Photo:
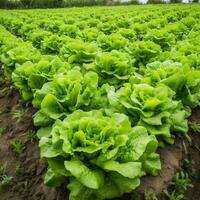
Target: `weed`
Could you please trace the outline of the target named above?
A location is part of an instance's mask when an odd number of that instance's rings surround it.
[[[31,130],[27,132],[27,140],[31,142],[37,141],[38,139],[38,138],[35,131],[33,130]]]
[[[183,171],[181,172],[176,174],[171,184],[170,190],[164,190],[164,193],[169,200],[184,200],[184,195],[186,191],[189,187],[193,187],[193,184],[192,186],[191,181],[187,173],[184,173]]]
[[[0,165],[0,176],[3,176],[6,172],[7,163],[3,164],[5,165]]]
[[[14,140],[10,141],[9,145],[10,143],[10,149],[11,147],[12,151],[18,155],[20,155],[22,152],[24,148],[24,143],[23,145],[20,141],[16,140]]]
[[[21,122],[25,115],[27,111],[27,109],[16,109],[13,113],[13,118],[17,120],[16,121],[17,123]]]
[[[8,176],[6,173],[6,170],[7,164],[3,164],[5,165],[0,165],[0,192],[4,192],[8,187],[9,186],[11,185],[13,178],[12,176]]]
[[[2,89],[1,88],[0,93],[2,96],[6,96],[9,92],[10,88],[8,87],[6,87]]]
[[[184,195],[182,194],[176,194],[176,191],[172,191],[171,194],[168,190],[164,190],[164,193],[169,200],[184,200]]]
[[[11,185],[13,178],[12,176],[2,175],[4,176],[0,177],[0,192],[4,192],[8,187],[9,186]]]
[[[196,122],[189,122],[190,128],[196,133],[200,133],[200,124]]]
[[[145,190],[144,196],[145,198],[145,200],[158,200],[158,199],[154,193],[153,191],[149,190]]]
[[[178,193],[184,193],[187,189],[189,187],[193,187],[193,184],[192,186],[191,181],[188,175],[188,173],[184,173],[183,171],[181,172],[176,174],[176,175],[173,182],[172,181],[172,186],[173,184],[175,188]]]

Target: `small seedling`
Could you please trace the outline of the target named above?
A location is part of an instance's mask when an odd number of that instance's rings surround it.
[[[9,186],[11,185],[13,178],[14,177],[5,175],[1,177],[0,178],[0,192],[1,192],[5,191],[8,187]]]
[[[20,141],[16,140],[14,140],[10,141],[9,145],[10,143],[10,149],[11,147],[12,151],[18,155],[20,155],[22,152],[24,148],[24,146]]]
[[[184,200],[184,195],[186,191],[189,187],[193,187],[193,186],[189,177],[187,173],[184,173],[183,171],[181,172],[176,174],[171,184],[170,190],[164,190],[164,193],[169,200]]]
[[[8,187],[9,186],[11,185],[13,178],[12,176],[8,176],[6,173],[6,170],[7,164],[3,164],[5,165],[0,165],[0,192],[4,192]]]
[[[168,199],[169,200],[184,200],[184,195],[182,194],[176,194],[176,191],[172,191],[171,194],[168,190],[164,190],[164,193]]]
[[[5,165],[0,165],[0,177],[4,175],[6,172],[7,163],[3,164]]]
[[[190,128],[196,133],[200,133],[200,124],[196,122],[189,122]]]
[[[6,96],[9,92],[10,88],[8,87],[6,87],[0,90],[0,94],[3,94],[1,95]]]
[[[38,138],[35,131],[31,130],[27,132],[27,140],[31,142],[37,141],[38,139]]]
[[[193,187],[193,184],[192,186],[191,181],[187,173],[184,173],[183,171],[181,172],[176,174],[176,175],[173,182],[172,181],[172,186],[173,184],[177,192],[182,193],[182,194],[186,191],[188,187]]]
[[[16,120],[17,123],[21,122],[25,115],[27,111],[27,109],[16,109],[13,113],[13,119],[17,119]]]
[[[158,199],[154,193],[153,191],[149,190],[145,190],[144,196],[145,198],[145,200],[158,200]]]

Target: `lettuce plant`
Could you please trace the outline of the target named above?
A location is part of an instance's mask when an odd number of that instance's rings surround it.
[[[130,75],[133,74],[134,70],[134,59],[131,59],[131,58],[128,54],[119,52],[120,51],[114,51],[114,50],[111,52],[104,52],[97,54],[93,68],[100,76],[101,80],[102,83],[107,82],[105,83],[109,82],[109,84],[118,84],[124,81],[129,79]]]
[[[7,77],[10,78],[12,73],[18,64],[20,65],[25,63],[26,61],[37,62],[41,59],[41,54],[36,50],[38,49],[33,48],[31,44],[29,43],[24,43],[20,41],[15,41],[15,44],[13,45],[12,41],[6,40],[7,41],[4,41],[6,45],[2,47],[1,52],[0,59],[1,61],[4,65],[4,71]],[[8,48],[9,46],[9,50]]]
[[[132,29],[124,28],[120,28],[118,32],[125,38],[129,39],[129,41],[133,41],[137,39],[136,38],[134,31]]]
[[[115,32],[116,28],[116,27],[115,23],[110,22],[106,22],[102,23],[102,22],[98,24],[97,28],[102,32],[107,35],[112,33]]]
[[[78,27],[76,25],[66,24],[64,25],[62,25],[59,27],[60,31],[59,30],[60,35],[66,35],[72,38],[75,38],[77,34],[79,31]]]
[[[24,100],[30,100],[33,96],[34,91],[37,89],[41,89],[44,83],[53,79],[53,76],[57,73],[62,72],[69,68],[68,64],[63,62],[56,56],[43,56],[41,60],[40,61],[35,63],[30,61],[26,62],[21,65],[18,65],[12,74],[12,80],[14,84],[20,91]]]
[[[124,49],[127,45],[128,44],[128,40],[120,34],[118,33],[114,33],[110,35],[100,34],[98,38],[98,43],[101,48],[105,51],[109,51],[116,50]]]
[[[37,31],[31,32],[29,36],[29,38],[31,41],[34,47],[39,48],[45,48],[41,46],[43,45],[42,42],[46,39],[44,38],[50,37],[51,33],[47,31],[41,30],[40,29]]]
[[[160,46],[151,41],[138,41],[129,45],[127,49],[126,49],[131,56],[136,60],[137,67],[145,65],[148,63],[160,53],[161,53],[161,49]]]
[[[75,111],[77,109],[81,108],[85,110],[89,109],[91,102],[97,91],[98,83],[98,75],[94,72],[88,72],[84,75],[78,70],[74,69],[70,71],[65,75],[61,74],[56,76],[53,80],[43,85],[43,87],[35,92],[33,103],[34,107],[41,108],[36,114],[34,119],[35,125],[40,125],[45,126],[46,124],[45,120],[48,117],[54,120],[63,116],[67,113]]]
[[[61,37],[60,37],[56,34],[50,36],[49,37],[45,37],[43,41],[41,41],[41,48],[44,53],[49,54],[58,54],[63,44],[62,45],[62,41]]]
[[[100,33],[98,29],[91,27],[93,28],[85,28],[78,33],[78,36],[83,40],[87,42],[91,42],[96,41],[96,40]]]
[[[167,29],[165,29],[157,30],[155,33],[155,29],[154,29],[150,31],[146,34],[145,39],[146,40],[152,41],[157,44],[160,45],[161,49],[166,51],[166,50],[170,49],[173,44],[175,44],[175,39],[176,39],[174,34],[173,33],[169,33]]]
[[[67,59],[69,63],[81,63],[79,64],[85,63],[89,63],[93,61],[98,51],[97,45],[94,43],[85,43],[80,40],[75,40],[70,42],[70,41],[66,44],[62,46],[62,47],[60,50],[60,54],[63,58]]]
[[[50,132],[40,132],[40,141],[39,145],[42,158],[46,158],[49,164],[49,168],[45,178],[45,184],[52,186],[58,186],[69,177],[69,183],[67,187],[70,191],[70,200],[91,200],[95,199],[99,200],[108,199],[120,196],[124,193],[130,192],[140,184],[140,177],[147,172],[156,175],[160,167],[159,156],[155,153],[158,143],[154,135],[149,136],[145,128],[141,126],[136,126],[132,128],[127,116],[120,114],[115,114],[109,117],[103,115],[101,111],[95,110],[88,112],[78,110],[67,116],[63,121],[57,120]]]
[[[179,131],[185,133],[187,132],[188,128],[186,119],[187,115],[180,101],[173,100],[174,94],[175,94],[170,88],[166,86],[161,84],[154,87],[144,83],[138,84],[134,84],[126,83],[125,85],[115,92],[113,87],[108,93],[108,97],[110,104],[110,110],[108,113],[116,112],[120,112],[128,115],[134,124],[145,126],[149,133],[156,136],[160,141],[173,142],[173,136],[170,132]]]
[[[160,83],[164,84],[171,88],[175,93],[176,99],[181,100],[182,100],[183,104],[192,108],[193,108],[199,105],[200,95],[200,71],[198,70],[190,70],[185,64],[185,68],[181,63],[169,61],[161,62],[156,61],[147,65],[146,69],[144,73],[144,79],[141,81],[155,86],[156,85]]]

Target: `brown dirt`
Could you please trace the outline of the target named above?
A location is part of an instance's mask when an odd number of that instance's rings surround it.
[[[40,159],[39,156],[38,142],[32,138],[30,138],[31,131],[35,131],[32,122],[32,116],[34,112],[32,108],[21,101],[18,92],[14,89],[8,84],[4,84],[0,86],[1,93],[0,94],[0,127],[5,129],[4,134],[0,136],[0,167],[6,163],[6,171],[8,176],[13,176],[13,180],[11,186],[5,191],[0,194],[0,199],[3,200],[57,200],[66,199],[63,197],[67,194],[60,189],[53,188],[49,188],[43,184],[43,177],[46,170],[46,166],[45,162]],[[18,155],[11,149],[10,143],[13,139],[21,142],[23,146],[23,152]],[[27,109],[21,121],[19,122],[15,119],[13,114],[16,110],[23,109]],[[16,172],[17,167],[21,168],[20,172]],[[2,91],[3,88],[8,88],[8,90],[3,92]]]
[[[159,195],[162,191],[164,189],[168,186],[170,182],[173,178],[175,173],[180,169],[180,163],[183,158],[185,154],[185,152],[183,142],[184,140],[180,139],[177,139],[174,145],[170,145],[160,150],[161,163],[162,169],[159,174],[159,175],[155,177],[151,176],[147,176],[143,178],[142,179],[141,183],[141,187],[139,187],[137,191],[140,193],[144,193],[147,189],[154,191],[154,194]]]
[[[4,192],[0,194],[0,200],[64,200],[67,196],[67,191],[63,187],[59,188],[48,188],[43,183],[43,179],[46,169],[46,163],[40,159],[39,156],[38,141],[29,138],[30,130],[35,131],[32,122],[32,116],[34,112],[30,104],[28,105],[21,101],[18,92],[7,83],[2,84],[0,81],[0,92],[4,88],[8,88],[8,90],[0,93],[0,127],[6,129],[4,134],[0,138],[0,165],[7,164],[7,174],[14,177],[11,186]],[[166,148],[160,150],[162,169],[158,177],[147,176],[143,178],[142,177],[141,186],[132,194],[125,195],[117,200],[130,200],[135,193],[144,193],[145,190],[151,189],[155,194],[159,195],[170,183],[177,171],[181,169],[181,161],[186,157],[195,161],[194,167],[196,170],[197,175],[192,180],[195,188],[189,189],[186,193],[185,200],[200,200],[200,135],[191,131],[192,144],[190,146],[187,141],[182,138],[177,139],[174,145],[167,146]],[[9,143],[14,139],[20,141],[23,145],[23,152],[17,156],[12,150]],[[19,123],[13,116],[15,110],[23,109],[27,109],[21,121]],[[195,121],[200,123],[200,109],[197,109],[191,117],[191,121]],[[18,165],[23,169],[21,173],[17,173],[16,169]]]
[[[194,186],[194,187],[189,189],[186,193],[185,198],[187,200],[200,200],[200,133],[196,133],[192,130],[190,130],[190,136],[192,140],[192,144],[188,147],[188,153],[187,158],[194,161],[194,165],[193,167],[194,171],[194,175],[192,177],[192,182]],[[196,122],[200,124],[200,108],[194,110],[193,114],[190,119],[191,122]],[[187,168],[186,170],[188,170]]]
[[[167,146],[163,149],[159,149],[159,153],[161,158],[161,164],[162,168],[158,176],[155,177],[153,176],[148,175],[142,178],[140,186],[131,194],[133,200],[136,195],[140,197],[142,199],[144,198],[143,195],[145,191],[149,191],[153,194],[159,197],[159,199],[163,199],[162,195],[161,195],[163,190],[167,188],[175,175],[181,168],[181,162],[186,156],[186,151],[185,147],[187,148],[189,144],[187,141],[182,138],[177,138],[174,144],[172,145]],[[124,195],[121,199],[120,197],[119,200],[130,200],[130,194],[126,194],[128,195]],[[185,199],[188,200],[193,200],[191,199]]]

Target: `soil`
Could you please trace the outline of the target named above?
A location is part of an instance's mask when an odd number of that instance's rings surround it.
[[[56,188],[50,188],[44,185],[43,182],[44,175],[47,167],[45,162],[40,159],[37,139],[34,137],[35,129],[32,122],[32,117],[35,111],[30,104],[26,104],[20,100],[20,94],[8,83],[0,81],[0,128],[5,129],[0,137],[0,166],[6,165],[6,174],[13,177],[12,183],[10,185],[6,190],[0,193],[0,200],[66,200],[68,195],[64,187]],[[189,134],[191,139],[190,143],[185,139],[181,138],[177,138],[175,144],[167,146],[163,149],[159,150],[161,157],[162,169],[158,177],[147,176],[142,178],[141,185],[135,192],[124,196],[117,200],[131,200],[135,194],[142,194],[147,190],[151,189],[159,197],[163,190],[167,188],[177,171],[184,167],[181,165],[183,159],[187,158],[195,161],[194,165],[195,175],[192,179],[194,187],[188,190],[185,195],[185,200],[200,200],[200,135],[191,130]],[[194,112],[190,120],[200,123],[200,109],[194,110]],[[20,142],[22,146],[20,153],[15,153],[11,144],[14,141]],[[21,119],[15,118],[17,109],[25,112]],[[163,199],[161,196],[159,199]]]
[[[33,134],[35,133],[32,121],[32,116],[35,112],[31,106],[26,104],[20,100],[20,96],[18,92],[7,83],[0,86],[1,93],[0,94],[0,127],[4,129],[4,133],[0,136],[0,166],[6,166],[6,172],[8,176],[12,176],[13,180],[11,184],[7,189],[7,190],[0,193],[0,199],[3,200],[59,200],[66,199],[66,192],[61,188],[49,188],[43,184],[43,179],[46,169],[46,163],[39,158],[39,152],[38,143]],[[13,151],[12,144],[11,146],[12,141],[16,141],[22,143],[22,149],[20,154]],[[16,110],[20,110],[25,113],[20,121],[13,117]]]
[[[193,170],[194,168],[194,174],[192,178],[192,183],[194,186],[194,187],[189,189],[186,193],[185,198],[187,200],[200,200],[200,133],[196,133],[192,130],[190,130],[190,136],[192,140],[192,142],[190,146],[188,148],[188,153],[187,158],[194,161]],[[190,121],[199,123],[200,125],[200,108],[194,110],[193,114],[190,119]]]

